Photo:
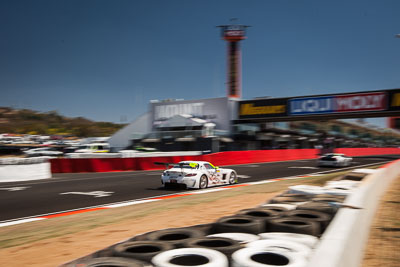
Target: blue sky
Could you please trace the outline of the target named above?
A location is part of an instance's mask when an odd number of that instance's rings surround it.
[[[149,100],[171,98],[195,99],[225,96],[226,62],[226,45],[215,26],[229,23],[229,18],[239,18],[239,23],[253,26],[247,30],[248,39],[242,42],[243,99],[264,96],[280,97],[400,88],[400,39],[394,37],[400,30],[400,0],[349,0],[345,1],[305,0],[126,0],[113,1],[109,0],[1,0],[0,5],[0,105],[44,111],[55,110],[64,115],[73,117],[81,116],[98,121],[120,122],[122,115],[130,122],[147,110]]]

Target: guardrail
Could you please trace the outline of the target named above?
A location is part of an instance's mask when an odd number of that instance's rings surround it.
[[[359,266],[363,257],[363,250],[367,241],[371,224],[380,198],[392,181],[400,175],[400,159],[387,165],[380,169],[376,172],[368,176],[368,178],[354,194],[350,195],[348,199],[344,203],[347,207],[340,209],[329,227],[322,237],[308,266],[313,267],[321,266],[328,267],[352,267]]]

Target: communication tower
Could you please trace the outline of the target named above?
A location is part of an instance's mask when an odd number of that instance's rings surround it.
[[[241,81],[241,51],[239,41],[246,39],[245,33],[245,29],[250,26],[235,24],[230,25],[224,25],[216,26],[221,28],[221,36],[223,40],[227,41],[227,96],[230,98],[236,98],[240,99],[242,94]],[[237,19],[233,19],[230,21],[234,21]]]

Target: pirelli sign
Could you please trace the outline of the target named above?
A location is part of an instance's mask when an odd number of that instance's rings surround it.
[[[287,98],[283,99],[259,99],[255,100],[241,101],[239,105],[239,118],[253,118],[272,117],[276,117],[287,116]]]
[[[400,89],[398,90],[394,90],[389,92],[389,110],[400,110]]]

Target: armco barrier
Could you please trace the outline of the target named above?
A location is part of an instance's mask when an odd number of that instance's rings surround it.
[[[242,151],[234,151],[222,152],[204,155],[159,156],[155,157],[116,158],[59,158],[51,160],[51,172],[53,173],[99,172],[126,171],[151,170],[158,170],[163,168],[153,162],[158,162],[177,163],[183,160],[199,160],[208,161],[217,166],[245,164],[282,161],[308,159],[318,158],[319,150],[315,149],[283,149],[281,150],[264,150]],[[400,154],[400,148],[345,148],[343,149],[337,149],[336,153],[344,153],[350,156],[383,155],[390,154]]]
[[[368,179],[360,186],[359,190],[350,196],[344,203],[347,207],[341,208],[322,237],[310,261],[308,267],[317,267],[321,266],[328,267],[358,267],[363,257],[363,251],[366,244],[370,229],[371,223],[381,196],[385,191],[391,182],[400,175],[400,159],[380,169],[376,172],[368,176]],[[375,248],[379,250],[384,248]]]
[[[202,155],[163,156],[153,157],[118,158],[59,158],[51,160],[51,167],[52,173],[65,173],[88,172],[100,172],[123,171],[152,170],[164,169],[159,165],[155,165],[154,162],[177,163],[184,160],[191,160],[208,161],[218,166],[244,164],[268,162],[293,160],[306,159],[312,159],[317,157],[318,149],[289,149],[287,150],[267,150],[245,151],[237,151],[221,152],[212,154]]]
[[[345,154],[349,156],[360,156],[379,155],[400,154],[400,148],[339,148],[335,150],[335,153],[341,153]]]

